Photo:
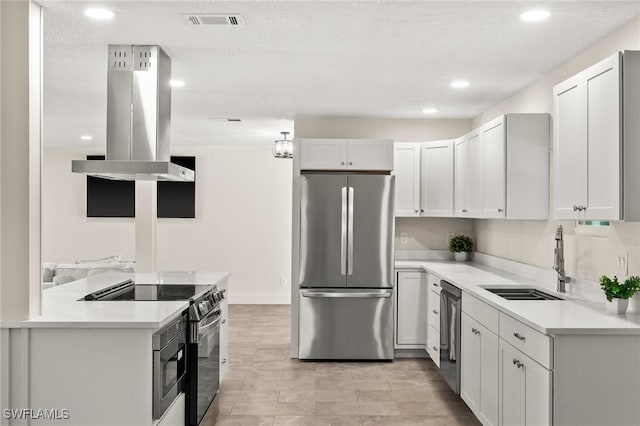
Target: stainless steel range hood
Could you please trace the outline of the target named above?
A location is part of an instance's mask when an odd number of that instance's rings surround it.
[[[171,105],[171,59],[159,46],[147,45],[109,45],[107,108],[107,133],[106,160],[72,160],[72,172],[85,174],[108,179],[122,180],[194,181],[195,175],[193,171],[170,162],[170,127]]]

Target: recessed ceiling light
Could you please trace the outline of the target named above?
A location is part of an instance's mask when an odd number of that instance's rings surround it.
[[[183,80],[179,80],[171,79],[169,83],[171,87],[181,87],[185,86],[185,82]]]
[[[115,14],[111,11],[106,9],[100,8],[89,8],[84,11],[85,15],[93,19],[102,20],[108,20],[113,18]]]
[[[425,114],[434,114],[438,112],[439,111],[435,108],[426,108],[421,111]]]
[[[545,20],[546,19],[550,16],[550,12],[546,10],[532,10],[524,12],[520,16],[520,18],[524,21],[532,22]]]
[[[450,86],[454,88],[465,88],[469,86],[471,84],[467,81],[463,80],[455,80],[450,83]]]
[[[81,134],[80,139],[84,141],[89,141],[93,139],[94,138],[90,135],[82,135]]]

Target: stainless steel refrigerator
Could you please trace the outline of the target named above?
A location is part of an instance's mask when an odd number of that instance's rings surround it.
[[[301,177],[300,259],[299,278],[299,359],[393,359],[394,208],[395,177],[387,174],[303,173]]]

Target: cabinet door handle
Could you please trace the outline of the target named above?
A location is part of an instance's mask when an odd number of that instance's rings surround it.
[[[225,324],[227,321],[228,320],[224,319],[221,321],[221,324]]]
[[[436,287],[440,286],[436,283],[431,284],[435,287]]]
[[[419,210],[417,209],[415,209],[415,213],[419,213]]]
[[[438,350],[436,346],[432,346],[432,349],[436,351]]]
[[[525,341],[526,340],[525,336],[523,336],[516,332],[514,332],[513,335],[518,339],[522,341]]]
[[[519,361],[520,360],[514,358],[513,360],[513,364],[517,366],[517,368],[521,368],[525,365]]]
[[[420,209],[421,212],[424,212],[424,209]]]
[[[351,161],[349,161],[349,165],[353,165],[353,162]]]
[[[345,165],[345,161],[341,161],[341,165]]]
[[[505,211],[501,208],[500,207],[497,211],[500,213],[504,212]]]
[[[463,214],[464,213],[468,212],[468,210],[466,209],[462,209]]]
[[[575,212],[579,210],[579,207],[577,205],[573,205],[573,211]]]
[[[227,361],[227,359],[225,358],[220,362],[223,364],[225,364]]]
[[[479,335],[480,333],[480,331],[474,327],[473,329],[472,327],[472,331],[475,335]]]
[[[434,309],[435,310],[432,310],[433,313],[437,315],[438,313],[438,311]]]

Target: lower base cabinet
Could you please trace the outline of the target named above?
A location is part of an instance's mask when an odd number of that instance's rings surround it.
[[[462,330],[461,365],[461,397],[484,425],[499,425],[499,341],[498,336],[463,312],[461,325]]]
[[[552,422],[551,418],[552,372],[548,370],[505,341],[500,339],[500,425],[526,425],[537,426],[550,425]]]

